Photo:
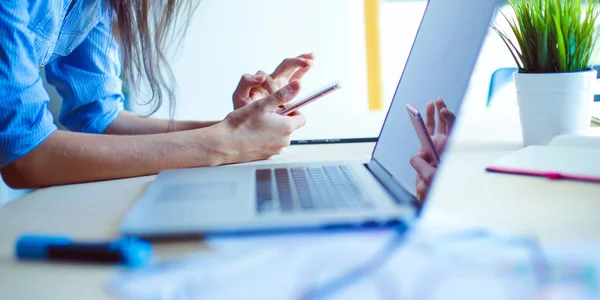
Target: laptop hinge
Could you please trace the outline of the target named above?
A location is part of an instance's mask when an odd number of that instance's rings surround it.
[[[415,205],[418,207],[420,206],[415,196],[414,196],[408,191],[394,180],[393,176],[374,159],[373,159],[368,163],[366,165],[367,168],[380,183],[391,195],[398,204],[404,205],[408,204]]]

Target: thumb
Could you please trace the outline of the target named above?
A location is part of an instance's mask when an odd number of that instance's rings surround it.
[[[295,97],[296,97],[300,90],[300,83],[297,81],[293,81],[269,96],[261,100],[259,100],[261,108],[267,111],[273,110],[277,108],[281,105],[289,102]]]
[[[432,166],[420,156],[415,156],[410,159],[410,164],[416,172],[422,179],[426,184],[430,184],[437,169]]]

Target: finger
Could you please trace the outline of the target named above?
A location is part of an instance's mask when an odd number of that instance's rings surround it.
[[[299,69],[295,74],[291,76],[293,77],[289,79],[292,81],[297,81],[302,80],[302,79],[310,69],[310,67],[306,68]]]
[[[260,76],[264,76],[265,78],[264,82],[263,83],[258,89],[260,90],[261,88],[264,89],[265,95],[269,95],[280,89],[276,82],[273,79],[273,78],[268,75],[263,71],[258,71],[256,74]]]
[[[443,155],[444,152],[446,147],[447,147],[448,143],[449,136],[447,135],[436,135],[432,140],[435,147],[439,155]]]
[[[441,98],[438,98],[435,102],[435,106],[437,110],[438,117],[437,132],[439,134],[447,134],[447,124],[446,119],[442,117],[441,109],[446,109],[447,111],[447,108],[444,102]]]
[[[289,115],[288,116],[291,126],[290,129],[292,129],[290,133],[290,134],[298,129],[302,127],[306,124],[306,120],[303,114],[297,113],[299,114]]]
[[[420,178],[417,182],[416,186],[417,196],[417,200],[418,198],[419,202],[423,202],[426,198],[427,193],[429,188],[429,185],[422,180]]]
[[[293,81],[297,81],[301,80],[304,76],[311,68],[309,67],[305,68],[302,68],[295,72],[292,76],[290,80]]]
[[[415,179],[416,195],[415,195],[418,201],[421,202],[422,202],[423,198],[424,198],[421,191],[420,190],[420,186],[422,181],[418,173],[416,174],[415,175]]]
[[[263,85],[263,86],[266,90],[268,94],[272,94],[281,88],[279,86],[271,76],[267,76],[264,84]]]
[[[442,98],[439,98],[435,100],[435,106],[439,109],[437,110],[441,110],[443,108],[447,108],[447,106],[443,100]]]
[[[265,75],[260,75],[244,74],[241,78],[239,82],[236,90],[234,93],[234,97],[239,98],[245,98],[249,97],[251,89],[262,85],[266,79]]]
[[[301,58],[313,60],[315,59],[315,54],[313,53],[308,53],[300,55],[297,57]]]
[[[456,116],[446,108],[444,108],[440,111],[442,119],[444,119],[446,123],[446,135],[449,135],[455,122],[456,118]]]
[[[274,78],[278,77],[282,77],[286,78],[290,80],[296,71],[301,68],[309,68],[312,64],[312,60],[304,58],[298,57],[293,58],[288,58],[282,61],[282,62],[275,70],[270,76]]]
[[[419,156],[415,156],[411,158],[410,163],[411,165],[426,184],[430,184],[433,177],[435,175],[436,169],[433,167]]]
[[[426,106],[426,126],[429,133],[429,134],[433,136],[435,131],[435,123],[436,125],[435,118],[435,107],[433,103],[434,102],[429,102]]]
[[[297,80],[301,80],[304,76],[311,68],[312,67],[308,67],[306,68],[301,68],[293,74],[293,75],[290,80],[291,81]],[[316,58],[315,57],[314,53],[310,53],[306,54],[303,54],[297,57],[301,58],[308,59],[312,61]]]
[[[419,157],[426,162],[431,165],[435,162],[434,155],[430,150],[423,150],[418,153],[418,157]]]
[[[285,104],[292,100],[299,93],[300,87],[300,82],[294,81],[280,89],[272,94],[268,97],[261,100],[259,100],[259,104],[263,110],[268,111],[272,111],[276,109],[280,105]]]

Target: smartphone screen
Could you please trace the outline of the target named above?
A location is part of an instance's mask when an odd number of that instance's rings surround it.
[[[413,106],[407,103],[406,106],[407,112],[412,123],[413,127],[420,142],[422,148],[427,152],[431,153],[436,162],[439,163],[440,158],[436,150],[430,135],[423,120],[419,111]]]
[[[291,104],[286,105],[286,107],[281,109],[277,111],[278,114],[283,115],[287,115],[312,102],[332,92],[341,88],[341,85],[339,81],[330,84],[320,89],[300,100],[296,101]]]

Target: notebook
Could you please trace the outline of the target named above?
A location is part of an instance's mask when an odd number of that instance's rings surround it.
[[[526,147],[502,158],[489,165],[486,170],[490,172],[504,173],[520,175],[544,177],[554,180],[573,180],[600,183],[600,136],[579,136],[563,135],[555,138],[546,146],[532,146]]]

